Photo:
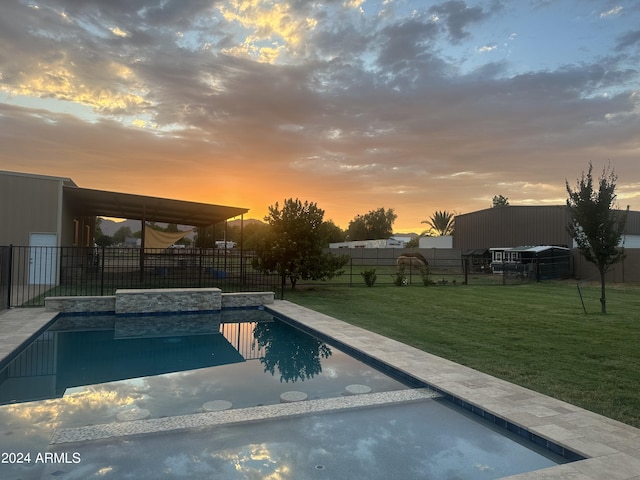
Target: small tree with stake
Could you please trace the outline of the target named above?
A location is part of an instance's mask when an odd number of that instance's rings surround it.
[[[615,209],[617,177],[612,169],[605,167],[596,187],[592,175],[592,166],[590,162],[588,172],[579,179],[575,190],[570,189],[569,182],[565,180],[568,195],[567,204],[570,222],[568,226],[568,231],[575,241],[581,254],[598,268],[601,282],[601,312],[606,314],[605,275],[611,266],[623,260],[624,252],[619,246],[625,227],[626,218],[620,211]]]

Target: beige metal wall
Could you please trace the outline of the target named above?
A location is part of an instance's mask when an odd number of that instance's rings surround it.
[[[617,264],[611,267],[606,276],[606,281],[613,283],[640,283],[640,249],[636,248],[625,248],[626,257],[623,262]],[[577,249],[573,249],[572,252],[574,264],[574,275],[577,280],[588,282],[600,282],[599,272],[596,267],[591,263],[587,262]]]
[[[61,201],[62,183],[61,179],[19,174],[0,172],[0,245],[29,245],[29,233],[56,233],[60,242],[58,229],[59,219],[59,206]]]

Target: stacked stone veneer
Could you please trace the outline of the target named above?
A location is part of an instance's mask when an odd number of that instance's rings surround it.
[[[125,314],[182,312],[213,311],[224,309],[244,307],[254,307],[274,303],[274,292],[247,292],[222,294],[220,289],[214,288],[186,288],[184,289],[118,289],[115,296],[87,296],[49,297],[45,299],[45,309],[49,311],[56,311],[68,313],[91,312]]]
[[[274,292],[246,292],[244,293],[230,293],[222,294],[222,308],[224,309],[240,307],[255,307],[274,303]]]
[[[70,296],[68,297],[49,297],[45,298],[45,309],[48,311],[55,311],[68,313],[81,312],[83,313],[88,312],[114,312],[116,304],[116,296]]]
[[[116,314],[156,313],[161,312],[184,312],[221,310],[222,306],[221,290],[217,288],[187,288],[183,289],[116,289],[116,297],[115,310]]]

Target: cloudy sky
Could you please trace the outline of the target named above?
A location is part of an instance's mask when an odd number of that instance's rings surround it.
[[[591,160],[598,175],[609,161],[619,176],[619,203],[640,211],[640,3],[636,0],[450,0],[446,1],[374,0],[277,1],[257,0],[1,0],[0,11],[0,169],[70,177],[83,187],[158,196],[250,208],[248,217],[263,218],[269,205],[290,197],[314,201],[343,229],[354,216],[382,207],[396,210],[396,231],[420,231],[435,209],[464,213],[489,207],[495,194],[507,196],[512,205],[564,204],[566,178],[573,185]]]

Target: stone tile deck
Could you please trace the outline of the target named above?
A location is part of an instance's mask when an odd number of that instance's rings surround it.
[[[19,308],[0,311],[0,367],[2,367],[14,352],[49,325],[58,313],[47,311],[43,308]]]
[[[531,432],[542,438],[582,455],[587,459],[550,468],[508,477],[511,480],[599,480],[603,479],[640,480],[640,430],[622,423],[482,373],[341,321],[286,301],[276,301],[267,308],[292,319],[304,326],[332,338],[402,371],[446,393],[454,396]],[[0,313],[0,362],[50,323],[57,313],[37,309],[15,309]]]
[[[360,351],[394,367],[430,385],[527,430],[547,440],[588,458],[582,460],[547,469],[511,476],[508,480],[600,480],[605,479],[640,480],[640,430],[625,424],[466,367],[333,318],[286,301],[276,301],[269,309]]]

